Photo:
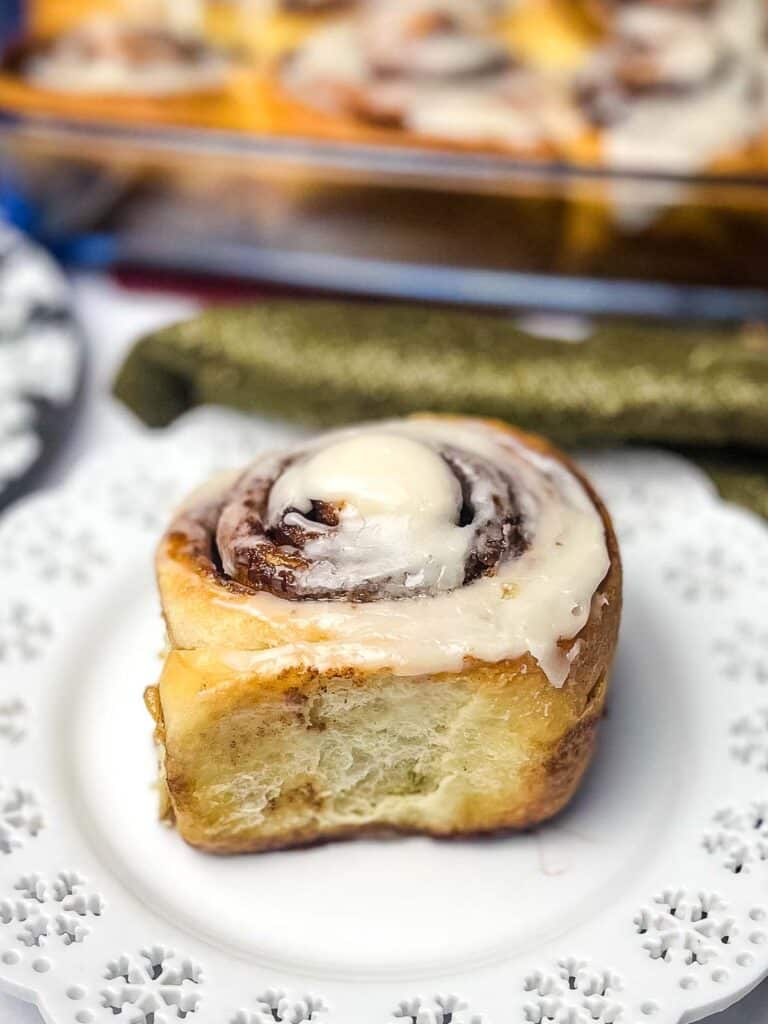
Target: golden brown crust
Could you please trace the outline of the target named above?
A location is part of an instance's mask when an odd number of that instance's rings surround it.
[[[231,602],[222,607],[219,599],[234,596],[205,569],[177,536],[166,535],[158,551],[158,577],[172,644],[159,685],[149,691],[147,701],[156,723],[156,736],[164,756],[165,784],[178,828],[187,843],[217,853],[251,852],[307,844],[356,834],[419,833],[445,837],[532,827],[556,814],[572,797],[591,757],[604,706],[621,611],[621,565],[617,541],[606,509],[578,468],[543,439],[517,431],[498,421],[486,421],[567,466],[582,482],[604,521],[610,568],[593,598],[589,619],[578,636],[560,642],[561,649],[573,655],[568,679],[561,688],[554,688],[531,655],[492,664],[467,660],[463,671],[402,679],[384,670],[365,670],[348,666],[328,672],[297,665],[267,677],[248,668],[248,653],[288,641],[283,628],[243,612]],[[413,718],[433,713],[442,700],[454,703],[451,721],[462,715],[463,731],[432,754],[441,774],[438,789],[407,793],[368,820],[359,809],[348,810],[349,795],[340,797],[324,762],[323,746],[339,723],[337,708],[370,698],[378,708],[414,707]],[[265,806],[243,817],[234,798],[221,798],[230,779],[233,791],[246,792],[255,772],[269,770],[254,760],[266,744],[277,759],[307,749],[308,765]],[[483,760],[487,747],[499,769],[489,774]],[[461,742],[473,752],[461,764]],[[284,736],[284,749],[274,738]]]

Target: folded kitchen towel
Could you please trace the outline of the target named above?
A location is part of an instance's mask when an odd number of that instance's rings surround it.
[[[519,321],[503,316],[417,306],[314,301],[273,300],[240,307],[215,307],[193,319],[145,336],[136,343],[117,376],[115,393],[148,424],[161,427],[195,404],[215,403],[321,426],[424,410],[496,416],[547,435],[563,445],[638,442],[684,447],[690,457],[699,454],[724,494],[768,515],[768,330],[759,324],[725,328],[710,325],[680,326],[638,321],[602,321],[583,336],[562,330],[561,321]]]

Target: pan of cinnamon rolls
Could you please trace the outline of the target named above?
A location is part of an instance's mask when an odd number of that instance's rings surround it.
[[[727,163],[729,170],[760,171],[767,126],[768,8],[759,0],[342,0],[283,0],[253,5],[216,5],[216,15],[191,30],[166,21],[142,22],[107,15],[77,21],[53,35],[31,37],[8,53],[0,83],[25,110],[38,109],[43,96],[78,97],[72,115],[88,114],[87,101],[111,96],[113,116],[120,116],[119,99],[154,99],[153,120],[163,120],[163,101],[188,97],[184,122],[235,127],[262,137],[290,135],[357,142],[456,147],[578,167],[702,175]],[[194,106],[198,94],[216,94],[217,108]],[[169,122],[180,115],[178,103],[166,108]]]

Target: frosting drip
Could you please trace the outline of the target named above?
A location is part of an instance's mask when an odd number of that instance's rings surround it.
[[[255,674],[306,663],[324,672],[339,666],[386,669],[400,676],[460,670],[466,659],[495,662],[531,653],[554,686],[564,683],[571,665],[560,641],[574,637],[586,625],[595,595],[610,566],[603,519],[579,480],[556,459],[539,453],[502,428],[473,419],[420,417],[349,428],[324,435],[296,449],[259,458],[246,472],[193,497],[171,528],[195,559],[206,559],[211,573],[234,582],[228,588],[217,587],[214,601],[223,609],[253,616],[269,625],[268,649],[237,652]]]

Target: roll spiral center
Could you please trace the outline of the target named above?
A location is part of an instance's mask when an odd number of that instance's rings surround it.
[[[495,572],[500,562],[523,552],[530,540],[513,479],[479,454],[412,439],[401,435],[370,431],[333,441],[322,447],[301,450],[246,471],[222,500],[214,539],[223,572],[242,585],[290,599],[370,600],[412,597],[449,591]]]

